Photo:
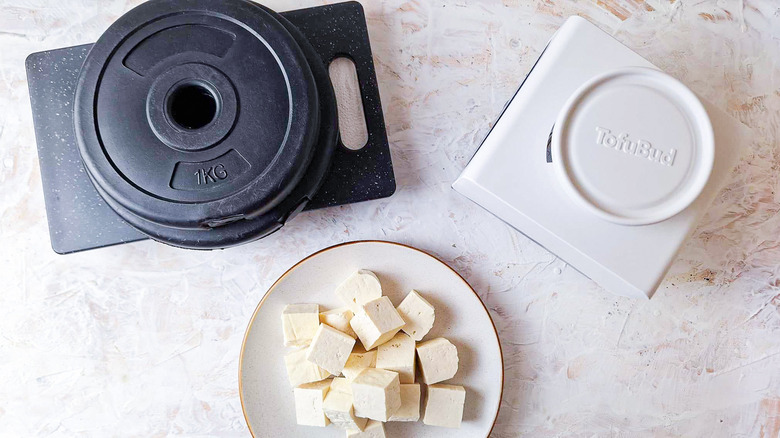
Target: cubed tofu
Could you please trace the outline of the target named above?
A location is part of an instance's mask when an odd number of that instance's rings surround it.
[[[417,355],[419,359],[422,381],[427,384],[431,385],[454,377],[458,369],[459,360],[457,349],[450,341],[444,338],[438,338],[417,344]]]
[[[340,374],[355,344],[355,339],[325,324],[321,324],[314,337],[307,351],[306,359],[324,369],[334,375]]]
[[[331,380],[330,379],[317,382],[309,383],[298,386],[294,390],[295,405],[297,422],[300,425],[325,427],[330,423],[324,412],[323,407],[324,400],[329,391]]]
[[[341,308],[335,309],[320,313],[320,323],[328,325],[354,338],[357,336],[349,324],[354,314],[348,307]]]
[[[285,346],[304,346],[310,344],[320,324],[319,317],[319,306],[316,304],[292,304],[286,306],[283,310],[282,315],[283,333]]]
[[[401,406],[394,414],[390,416],[389,421],[412,422],[418,421],[420,417],[420,411],[421,391],[420,384],[415,383],[413,384],[400,384]]]
[[[345,378],[336,378],[332,381],[330,389],[324,401],[323,408],[325,414],[333,425],[342,429],[349,430],[363,430],[366,425],[367,419],[356,417],[354,413],[351,383]]]
[[[360,373],[351,383],[355,415],[378,421],[386,421],[401,407],[400,385],[398,373],[381,369],[367,368]]]
[[[363,431],[357,430],[349,430],[345,433],[347,438],[386,438],[384,427],[383,423],[376,421],[372,420],[368,420],[367,424]]]
[[[356,314],[361,310],[361,306],[366,303],[382,296],[382,290],[380,281],[373,272],[366,270],[359,270],[353,274],[337,287],[335,292],[338,298]]]
[[[303,348],[292,352],[284,356],[285,366],[286,366],[288,378],[292,387],[298,386],[302,384],[319,381],[329,377],[330,373],[311,362],[306,359],[307,348]]]
[[[435,384],[427,386],[427,392],[423,422],[427,425],[454,428],[459,428],[461,424],[465,401],[465,390],[462,386],[439,384]]]
[[[399,331],[392,339],[377,347],[376,368],[399,372],[400,383],[414,383],[415,375],[415,351],[416,342],[408,335]]]
[[[426,334],[430,331],[433,326],[435,318],[435,311],[433,306],[415,290],[412,290],[403,300],[397,309],[405,324],[402,328],[403,331],[416,341],[421,341]]]
[[[363,305],[361,312],[355,314],[350,323],[355,332],[366,350],[370,350],[390,340],[400,329],[405,324],[390,300],[384,296],[368,302]]]
[[[376,365],[377,350],[374,350],[366,352],[361,346],[355,346],[347,361],[347,362],[342,370],[342,374],[349,380],[354,380],[355,377],[366,368],[374,368]]]

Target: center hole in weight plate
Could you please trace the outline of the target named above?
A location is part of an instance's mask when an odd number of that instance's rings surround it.
[[[189,130],[197,130],[211,123],[215,118],[218,108],[218,101],[213,91],[204,84],[193,82],[180,84],[168,97],[167,108],[170,120],[182,128]]]

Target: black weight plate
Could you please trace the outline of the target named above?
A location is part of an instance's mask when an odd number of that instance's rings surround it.
[[[302,180],[284,200],[270,211],[254,218],[233,222],[217,228],[195,230],[164,227],[149,222],[131,213],[126,209],[107,198],[110,205],[125,220],[154,239],[175,246],[192,249],[205,249],[226,248],[261,238],[281,228],[285,222],[293,217],[302,210],[318,191],[329,169],[338,141],[338,121],[335,94],[332,87],[326,65],[300,31],[286,19],[280,16],[279,20],[296,40],[307,58],[317,86],[320,105],[320,126],[318,139],[313,158]]]
[[[274,12],[244,0],[211,1],[205,0],[163,0],[147,2],[125,14],[102,35],[85,60],[76,92],[74,121],[80,152],[92,182],[109,203],[149,223],[143,230],[166,242],[170,230],[183,229],[201,230],[269,212],[284,201],[303,177],[312,158],[319,128],[319,101],[313,75],[301,47]]]

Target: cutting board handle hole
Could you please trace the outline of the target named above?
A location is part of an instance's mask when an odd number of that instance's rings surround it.
[[[329,67],[329,75],[334,88],[337,102],[340,135],[342,144],[350,150],[358,150],[364,147],[368,141],[368,133],[360,88],[355,63],[347,57],[339,57],[332,61]]]

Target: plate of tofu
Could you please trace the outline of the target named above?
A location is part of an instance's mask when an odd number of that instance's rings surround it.
[[[496,420],[503,389],[503,359],[496,329],[480,297],[458,273],[436,258],[420,250],[402,244],[380,241],[361,241],[342,244],[319,251],[294,265],[269,288],[257,307],[249,323],[241,350],[239,370],[239,390],[243,412],[253,437],[435,438],[488,437]]]

